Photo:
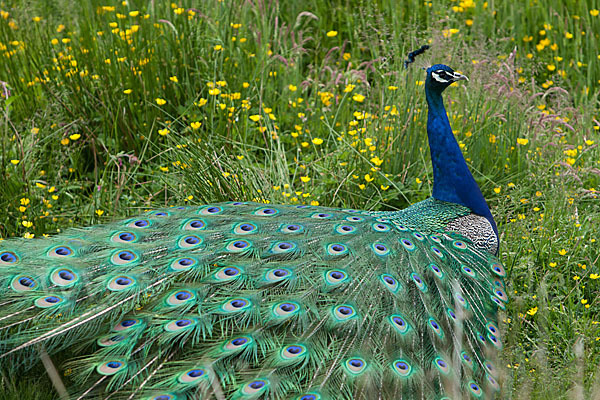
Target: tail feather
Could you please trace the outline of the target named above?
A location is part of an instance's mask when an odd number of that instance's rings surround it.
[[[34,363],[36,346],[44,346],[50,354],[76,348],[86,356],[68,362],[80,398],[108,392],[110,398],[146,397],[163,399],[211,395],[217,398],[404,398],[478,395],[478,391],[490,394],[497,390],[497,373],[490,360],[500,347],[496,310],[505,303],[502,267],[491,254],[478,250],[468,240],[449,234],[428,234],[386,223],[367,213],[317,207],[268,206],[249,203],[225,203],[194,208],[170,208],[112,224],[70,231],[47,240],[3,241],[0,260],[3,306],[0,312],[0,365]]]

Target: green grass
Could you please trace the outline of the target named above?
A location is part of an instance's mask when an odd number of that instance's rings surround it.
[[[513,2],[443,2],[427,5],[417,1],[287,1],[279,3],[216,1],[203,2],[200,10],[183,0],[176,9],[167,2],[108,3],[88,0],[75,7],[70,2],[0,1],[0,75],[11,95],[0,97],[0,209],[0,237],[46,235],[73,225],[87,225],[131,215],[149,207],[236,199],[377,209],[399,209],[429,196],[432,177],[425,132],[424,73],[418,67],[434,62],[447,63],[470,77],[470,82],[449,89],[445,95],[451,123],[476,178],[495,215],[501,234],[501,258],[507,267],[511,303],[501,319],[505,337],[503,385],[508,396],[521,399],[594,398],[600,384],[596,371],[600,358],[598,237],[600,173],[598,84],[600,79],[600,19],[593,1],[531,1],[529,7],[515,7]],[[24,386],[9,379],[0,381],[2,396],[35,397],[50,385],[46,382]],[[405,54],[427,42],[433,48],[409,70],[402,69]]]

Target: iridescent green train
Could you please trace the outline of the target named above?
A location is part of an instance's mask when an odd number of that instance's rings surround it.
[[[494,364],[502,344],[498,324],[498,310],[508,301],[503,281],[504,269],[497,259],[498,232],[491,213],[466,164],[450,128],[440,93],[452,82],[466,78],[441,64],[428,68],[425,89],[429,106],[428,131],[434,174],[433,197],[398,212],[372,212],[308,206],[285,206],[238,202],[163,209],[115,223],[68,230],[59,235],[37,240],[13,239],[0,242],[0,371],[18,374],[40,361],[40,355],[69,360],[59,368],[70,373],[65,382],[72,398],[225,399],[454,399],[499,397],[501,376]]]

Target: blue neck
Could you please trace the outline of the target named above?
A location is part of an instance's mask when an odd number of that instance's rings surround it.
[[[476,214],[485,217],[491,224],[497,237],[498,233],[497,228],[488,206],[477,184],[468,168],[459,146],[453,134],[443,102],[441,91],[426,87],[426,96],[429,107],[428,114],[427,130],[432,162],[434,178],[433,191],[432,195],[435,199],[460,204],[469,208]]]

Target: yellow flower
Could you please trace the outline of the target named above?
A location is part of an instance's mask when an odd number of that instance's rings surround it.
[[[310,204],[313,206],[318,206],[319,204],[319,202],[315,200],[312,200]]]
[[[53,45],[57,45],[59,43],[58,39],[54,38],[51,40],[51,44]]]
[[[552,64],[548,64],[550,65],[547,65],[547,69],[550,71],[554,71],[556,68],[556,66]]]
[[[21,160],[16,159],[13,159],[9,161],[14,165],[18,165],[20,161]]]
[[[165,136],[169,133],[167,128],[162,129],[158,130],[159,135],[164,136]]]
[[[176,76],[172,76],[169,78],[172,82],[177,83],[178,83],[178,78]]]
[[[364,177],[364,179],[368,182],[370,182],[374,180],[374,178],[369,175],[371,174],[366,174]]]
[[[195,121],[190,124],[190,126],[193,130],[197,130],[201,126],[201,122],[199,122]]]
[[[333,30],[331,31],[330,31],[326,33],[327,37],[333,37],[337,36],[338,32]]]
[[[129,15],[132,17],[135,17],[139,15],[139,11],[132,11],[130,13],[129,11]]]
[[[213,48],[213,50],[218,51],[224,50],[223,49],[222,45],[216,45]]]
[[[495,193],[498,194],[500,193],[501,189],[501,187],[495,187],[494,190]]]
[[[561,255],[564,255],[568,252],[564,249],[562,249],[557,252]]]
[[[69,136],[70,139],[74,141],[78,140],[81,136],[80,134],[76,133],[77,134],[73,134]]]
[[[471,19],[467,19],[465,22],[466,25],[468,26],[472,26],[473,24],[473,20]]]
[[[537,196],[535,197],[540,197],[542,196],[542,192],[540,191],[536,191],[535,195]]]
[[[388,190],[390,186],[389,185],[385,186],[384,185],[380,185],[381,189],[384,191]]]
[[[343,53],[343,59],[346,61],[350,60],[351,56],[351,53],[345,52],[347,53]]]
[[[209,90],[209,94],[215,96],[220,94],[220,89],[216,88],[214,88]]]
[[[316,145],[319,145],[323,143],[323,139],[319,138],[314,138],[313,140],[312,138],[312,143]]]
[[[309,182],[311,178],[307,176],[302,176],[301,178],[300,176],[301,181],[305,183]]]
[[[600,11],[597,9],[593,9],[589,11],[590,15],[593,16],[598,16],[600,13]]]
[[[388,90],[393,91],[397,90],[398,88],[397,86],[393,86],[391,85],[387,87]]]
[[[599,277],[600,279],[600,275],[598,274],[592,273],[594,274],[590,274],[590,278],[594,280],[598,279]]]
[[[254,115],[250,115],[249,118],[250,119],[254,122],[258,122],[261,118],[261,115],[256,114]]]
[[[377,156],[372,158],[371,157],[370,161],[377,166],[380,166],[383,162],[384,161]]]
[[[557,266],[557,263],[555,262],[551,262],[550,261],[549,266],[553,268]]]
[[[524,138],[517,138],[517,143],[521,145],[527,145],[528,143],[528,139]]]
[[[293,92],[295,92],[297,90],[297,86],[296,86],[292,84],[290,84],[289,86],[288,84],[288,89]]]
[[[355,101],[361,103],[364,101],[365,97],[364,95],[360,94],[356,94],[351,98]]]
[[[415,177],[415,181],[417,184],[421,184],[422,182],[422,180],[421,179],[417,177],[416,179]]]
[[[71,141],[67,138],[63,138],[62,140],[61,138],[61,144],[64,145],[68,145],[70,142]]]
[[[536,314],[538,310],[538,307],[537,306],[532,308],[527,311],[527,314],[532,316]]]
[[[570,32],[565,32],[565,38],[570,39],[574,38],[573,37],[573,34],[569,33]]]
[[[30,221],[24,220],[26,221],[22,221],[22,225],[27,228],[29,228],[33,226],[33,223]]]
[[[132,90],[130,89],[126,89],[122,92],[125,94],[131,94],[132,92]]]
[[[35,22],[39,22],[41,21],[41,17],[37,16],[36,16],[31,19]]]
[[[99,216],[102,216],[104,213],[104,211],[100,209],[98,209],[94,212]]]
[[[161,106],[165,104],[166,104],[167,101],[161,98],[156,98],[155,100],[157,104]]]

